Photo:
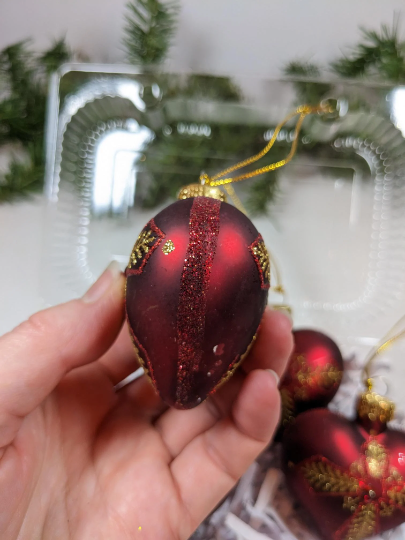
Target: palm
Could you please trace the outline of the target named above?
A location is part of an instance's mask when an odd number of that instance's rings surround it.
[[[136,414],[127,397],[115,399],[110,381],[99,369],[85,369],[85,373],[78,373],[65,379],[41,407],[29,415],[14,444],[16,455],[10,477],[10,487],[2,486],[10,493],[16,479],[20,479],[18,492],[22,493],[35,483],[48,487],[49,500],[57,501],[55,511],[59,513],[59,525],[64,538],[134,538],[134,534],[142,531],[146,524],[153,523],[168,534],[153,534],[148,525],[151,538],[177,538],[169,533],[178,527],[179,517],[184,515],[169,468],[170,457],[160,436],[147,417]],[[26,516],[23,527],[32,534],[36,527],[53,527],[51,522],[48,526],[46,514],[39,520],[37,500],[17,497],[16,511],[22,516]],[[23,463],[28,460],[29,466],[22,476]],[[94,494],[89,501],[89,492]],[[10,516],[16,515],[12,510]]]
[[[100,359],[71,360],[67,352],[62,363],[70,366],[54,388],[36,407],[32,406],[53,382],[50,374],[26,401],[11,400],[6,414],[0,415],[0,441],[3,451],[0,462],[0,487],[2,510],[0,521],[0,537],[6,539],[65,539],[140,538],[148,540],[185,540],[232,486],[251,460],[265,445],[277,419],[278,397],[274,391],[274,381],[256,370],[247,377],[246,373],[270,361],[280,372],[290,347],[287,331],[274,349],[273,358],[259,359],[270,335],[264,336],[247,362],[244,373],[240,372],[212,399],[189,412],[166,409],[144,377],[116,393],[113,386],[134,368],[134,358],[125,329],[117,341]],[[90,356],[106,349],[119,328],[121,307],[118,299],[109,299],[117,304],[104,323],[111,335],[106,337],[103,325],[89,346]],[[21,333],[26,336],[33,330],[28,325],[1,339],[0,348],[21,347]],[[25,393],[44,374],[34,372],[20,375]],[[263,405],[264,409],[252,423],[252,408]],[[0,411],[4,408],[3,397],[9,395],[0,388]],[[45,316],[38,326],[53,324]],[[227,457],[235,447],[239,450],[231,460]],[[269,420],[269,407],[275,411]],[[279,332],[280,328],[275,327],[269,333]],[[58,363],[50,357],[47,364]],[[75,334],[78,341],[86,338]],[[25,415],[24,406],[31,411]],[[115,325],[108,324],[115,318]]]

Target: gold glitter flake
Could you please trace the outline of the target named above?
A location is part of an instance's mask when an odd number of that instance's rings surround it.
[[[162,248],[162,252],[166,255],[167,255],[173,251],[175,250],[175,246],[172,240],[169,239],[163,246]]]

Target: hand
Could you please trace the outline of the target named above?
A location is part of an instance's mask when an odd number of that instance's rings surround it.
[[[67,539],[88,540],[185,540],[232,487],[254,459],[268,444],[278,422],[280,406],[276,380],[267,367],[281,375],[292,346],[291,325],[286,317],[276,312],[266,312],[256,345],[242,367],[217,393],[195,409],[184,411],[166,409],[144,376],[116,393],[114,386],[138,367],[126,327],[122,328],[124,279],[116,266],[112,264],[83,298],[38,313],[0,340],[0,539],[57,540]]]

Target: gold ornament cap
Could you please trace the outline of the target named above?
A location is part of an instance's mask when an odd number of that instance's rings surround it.
[[[183,187],[180,191],[177,198],[180,200],[185,199],[197,197],[206,197],[213,198],[219,200],[223,202],[227,202],[227,198],[224,192],[222,192],[220,188],[211,186],[204,184],[195,183]]]
[[[362,420],[372,424],[376,423],[381,424],[386,424],[394,418],[395,408],[395,404],[387,398],[369,390],[361,394],[359,402],[357,407],[358,417]]]

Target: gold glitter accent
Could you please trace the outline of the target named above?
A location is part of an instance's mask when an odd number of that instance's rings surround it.
[[[295,403],[290,391],[284,388],[283,387],[280,391],[282,407],[282,417],[281,421],[283,426],[286,426],[294,422],[295,418]]]
[[[343,508],[349,511],[354,515],[346,521],[335,536],[342,540],[362,540],[376,533],[376,514],[387,517],[392,515],[397,507],[405,507],[405,487],[401,476],[395,467],[389,467],[389,457],[387,449],[372,437],[362,447],[362,454],[359,459],[351,465],[348,473],[325,458],[319,457],[308,460],[301,465],[301,471],[312,489],[317,492],[323,492],[343,495]],[[382,489],[382,495],[377,497],[371,479],[380,481]]]
[[[132,343],[134,348],[135,354],[140,365],[143,368],[145,376],[146,376],[150,383],[154,386],[153,381],[148,368],[140,353],[134,338],[131,331],[130,331],[130,335]]]
[[[369,503],[361,506],[358,512],[353,517],[349,525],[349,527],[345,536],[345,540],[363,540],[373,535],[376,529],[376,508],[374,503]]]
[[[134,266],[148,253],[151,246],[156,238],[153,234],[151,230],[145,230],[140,233],[137,239],[133,248],[128,266],[128,268],[132,268]]]
[[[344,496],[343,508],[348,510],[353,513],[355,512],[361,500],[361,498],[360,497]]]
[[[175,246],[172,240],[169,239],[162,247],[162,252],[166,255],[167,255],[173,251],[175,250]]]
[[[222,377],[215,387],[212,392],[216,392],[219,388],[229,380],[237,369],[245,359],[248,355],[257,337],[257,332],[253,337],[245,352],[239,358]]]
[[[305,355],[300,354],[293,357],[291,364],[290,370],[295,373],[296,380],[300,386],[294,391],[294,398],[304,400],[308,397],[307,391],[308,387],[313,387],[318,385],[327,391],[340,382],[344,373],[336,367],[330,364],[326,364],[325,366],[318,366],[314,368],[308,364]]]
[[[395,486],[391,489],[387,490],[387,493],[390,500],[396,505],[401,507],[405,507],[405,486]]]
[[[357,410],[360,418],[367,418],[373,422],[378,421],[382,423],[387,423],[393,419],[395,411],[395,404],[385,397],[370,391],[366,391],[361,395]]]
[[[366,447],[365,452],[366,460],[366,464],[368,471],[369,475],[373,478],[380,479],[384,477],[388,466],[388,458],[387,453],[385,448],[376,441],[372,440]]]
[[[206,197],[213,198],[219,200],[223,202],[227,202],[226,194],[222,192],[220,188],[202,184],[194,183],[183,187],[180,191],[177,198],[180,200],[185,199],[197,197]]]
[[[345,493],[355,493],[359,487],[359,481],[358,479],[343,471],[330,462],[321,460],[317,461],[311,461],[304,464],[301,469],[304,476],[313,489],[318,492]]]
[[[380,516],[385,517],[391,517],[395,510],[395,508],[394,504],[388,504],[384,501],[380,501],[379,506],[380,504],[380,510],[379,512]],[[403,505],[399,502],[394,501],[397,505],[401,506]],[[391,492],[387,492],[389,496],[389,494]]]
[[[252,251],[257,258],[262,270],[264,276],[267,281],[270,281],[270,262],[269,255],[267,249],[263,240],[260,240],[256,245],[252,247]]]

